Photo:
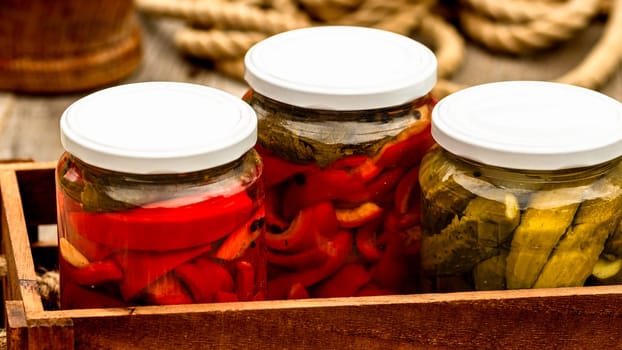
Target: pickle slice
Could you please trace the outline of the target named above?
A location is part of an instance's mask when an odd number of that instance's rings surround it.
[[[505,273],[508,251],[501,251],[500,254],[489,258],[478,263],[473,270],[473,277],[474,285],[476,290],[498,290],[505,289],[506,286],[505,281]]]
[[[619,185],[619,179],[622,174],[622,170],[619,165],[601,179],[594,183],[587,198],[580,206],[571,228],[559,243],[546,263],[534,285],[535,288],[559,287],[568,286],[579,286],[583,285],[592,272],[604,247],[606,240],[616,228],[622,217],[622,189]]]
[[[498,248],[510,235],[519,222],[520,216],[516,198],[508,193],[504,193],[502,201],[481,197],[477,197],[470,201],[465,209],[462,217],[455,216],[451,223],[439,233],[422,237],[421,257],[423,270],[441,275],[449,275],[469,272],[478,262],[498,254]],[[499,196],[501,191],[497,189],[494,197]]]
[[[507,258],[506,275],[507,289],[531,288],[535,282],[553,249],[571,224],[579,205],[588,186],[544,189],[531,195],[529,206],[522,216],[521,222],[514,233],[509,254]]]

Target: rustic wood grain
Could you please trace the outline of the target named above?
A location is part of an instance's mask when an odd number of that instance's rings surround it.
[[[25,312],[39,312],[43,309],[37,289],[36,274],[30,247],[22,205],[17,177],[14,171],[0,171],[0,193],[2,200],[1,206],[2,212],[2,252],[6,256],[8,273],[7,278],[11,283],[4,296],[8,300],[24,300]]]

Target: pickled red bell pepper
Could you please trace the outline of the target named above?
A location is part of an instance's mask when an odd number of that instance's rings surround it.
[[[406,130],[397,136],[395,140],[391,141],[383,146],[374,159],[376,165],[382,167],[410,166],[418,163],[427,149],[434,145],[434,141],[431,137],[430,129],[432,124],[423,124],[421,123]]]
[[[90,241],[105,245],[115,249],[166,251],[193,247],[207,244],[223,237],[235,229],[240,223],[248,219],[252,213],[253,201],[244,190],[227,197],[220,196],[207,199],[200,202],[174,207],[160,207],[156,202],[147,207],[133,209],[117,212],[102,213],[82,212],[72,212],[68,214],[69,223],[78,233]],[[166,201],[166,206],[170,205],[170,201]]]
[[[157,305],[164,305],[187,304],[194,302],[188,292],[178,279],[169,274],[168,274],[161,277],[147,286],[144,292],[145,298],[149,303]]]
[[[325,298],[336,297],[346,297],[355,295],[357,291],[371,280],[370,274],[364,266],[360,264],[346,264],[339,269],[335,274],[321,283],[316,290],[314,294],[315,297]]]
[[[404,240],[399,233],[385,232],[378,239],[386,247],[377,264],[372,267],[370,271],[373,282],[379,287],[396,293],[403,291],[405,281],[407,281],[410,273],[408,265],[405,263],[407,260]]]
[[[70,309],[91,308],[96,307],[103,308],[122,307],[126,307],[127,304],[116,298],[85,286],[84,287],[71,283],[64,283],[62,286],[63,293],[61,295],[61,304],[63,308]]]
[[[334,209],[331,202],[319,202],[300,211],[285,231],[281,233],[266,232],[266,243],[269,248],[282,251],[296,252],[304,250],[317,245],[325,237],[331,237],[335,235],[337,231],[338,224]]]
[[[295,282],[291,287],[288,293],[286,298],[289,299],[302,299],[309,298],[310,296],[308,292],[304,286],[299,282]]]
[[[352,234],[346,230],[340,230],[330,241],[330,245],[327,251],[329,255],[328,259],[321,265],[310,269],[301,271],[281,274],[268,281],[268,294],[267,299],[272,300],[286,298],[292,286],[296,283],[300,283],[307,288],[321,281],[336,272],[347,260],[352,248]]]
[[[255,271],[253,266],[250,262],[241,260],[236,262],[236,290],[237,296],[239,300],[244,301],[252,300],[253,296],[255,292]]]
[[[299,164],[286,161],[278,157],[271,155],[264,149],[257,145],[258,152],[262,155],[262,159],[264,166],[264,186],[269,187],[287,180],[297,174],[303,174],[310,173],[320,170],[319,166],[315,163]]]
[[[416,197],[417,190],[418,186],[419,167],[414,167],[409,170],[401,179],[398,184],[395,191],[395,207],[400,214],[406,214],[409,210],[409,208],[413,205],[412,202]]]
[[[265,222],[265,212],[264,207],[260,207],[252,217],[229,235],[217,250],[215,257],[224,260],[233,260],[241,257],[245,253],[247,249],[263,231],[263,227]]]
[[[285,252],[281,252],[268,249],[266,253],[268,262],[274,265],[296,270],[302,270],[321,265],[328,257],[328,255],[325,248],[315,247],[299,252],[291,253]]]
[[[124,278],[124,274],[120,267],[113,260],[107,260],[103,261],[97,261],[80,268],[75,268],[68,265],[66,267],[63,271],[68,274],[71,281],[80,285],[89,286],[98,285],[111,282],[118,282]]]
[[[217,291],[214,297],[214,302],[219,302],[217,303],[224,302],[235,302],[239,301],[238,297],[236,293],[221,291]]]
[[[358,227],[378,218],[383,214],[384,210],[373,202],[366,202],[352,209],[335,209],[335,214],[340,227],[349,228],[353,228]]]
[[[211,249],[210,244],[189,249],[156,253],[152,252],[134,251],[119,251],[114,254],[113,258],[124,272],[124,277],[119,286],[123,299],[127,301],[132,299],[138,295],[142,289],[183,263],[190,261]]]
[[[355,177],[346,171],[334,169],[325,169],[325,170],[306,175],[301,182],[292,182],[287,188],[283,197],[283,203],[285,203],[284,214],[284,218],[293,218],[299,210],[310,206],[317,203],[335,200],[340,200],[348,202],[357,202],[364,201],[368,196],[367,190],[363,181]]]
[[[365,260],[369,262],[375,262],[379,260],[382,254],[382,250],[377,246],[376,241],[376,235],[378,231],[382,226],[382,221],[378,220],[375,220],[364,225],[358,228],[355,235],[355,245],[358,251]]]
[[[225,267],[205,257],[200,257],[195,262],[189,263],[185,263],[177,267],[174,272],[175,276],[181,280],[186,285],[190,291],[194,300],[198,302],[211,302],[218,291],[231,292],[234,288],[234,282],[232,276]]]

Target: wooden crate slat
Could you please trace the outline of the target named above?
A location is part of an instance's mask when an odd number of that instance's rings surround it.
[[[31,252],[17,179],[15,171],[0,171],[0,192],[2,200],[2,237],[3,251],[6,257],[9,283],[8,293],[4,296],[9,300],[23,300],[26,313],[43,311],[42,303],[37,288],[37,277]]]
[[[5,309],[6,328],[7,346],[7,350],[20,350],[28,348],[27,331],[27,317],[24,309],[23,302],[15,300],[9,300],[4,303]]]

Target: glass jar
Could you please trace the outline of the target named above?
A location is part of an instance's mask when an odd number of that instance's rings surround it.
[[[99,91],[74,102],[61,117],[61,142],[66,151],[60,158],[56,172],[58,219],[59,257],[62,309],[77,308],[196,303],[264,299],[266,283],[262,162],[253,147],[256,141],[256,115],[248,105],[233,95],[208,87],[182,83],[153,82],[123,85]]]
[[[420,185],[423,203],[421,261],[426,291],[484,290],[582,286],[588,284],[622,281],[622,246],[622,164],[622,104],[600,93],[579,87],[547,82],[525,81],[511,81],[480,85],[462,90],[441,100],[434,109],[432,119],[432,135],[438,144],[425,155],[420,167]]]
[[[418,259],[420,214],[417,186],[419,162],[424,153],[433,143],[430,133],[430,116],[434,100],[430,92],[436,81],[436,58],[429,49],[408,37],[376,29],[341,26],[326,26],[289,31],[269,38],[253,46],[245,57],[246,79],[251,88],[244,98],[256,111],[258,118],[258,150],[265,164],[266,206],[266,229],[269,299],[352,296],[408,293],[417,289],[417,269],[413,268]]]

